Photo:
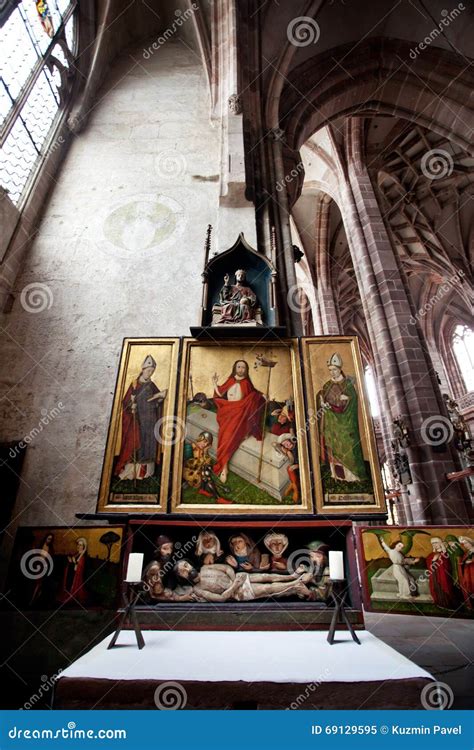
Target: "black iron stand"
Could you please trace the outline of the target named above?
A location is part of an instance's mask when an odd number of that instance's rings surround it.
[[[336,627],[340,620],[342,625],[345,623],[354,641],[360,645],[360,642],[347,615],[344,604],[346,592],[346,584],[344,580],[334,580],[332,583],[331,597],[334,603],[334,610],[329,630],[327,640],[333,646]]]
[[[143,636],[138,620],[135,607],[141,595],[144,590],[144,586],[142,582],[132,583],[126,582],[127,589],[124,595],[125,607],[120,619],[116,630],[107,648],[110,649],[114,647],[122,630],[127,623],[134,627],[138,648],[141,649],[145,646],[145,642]]]

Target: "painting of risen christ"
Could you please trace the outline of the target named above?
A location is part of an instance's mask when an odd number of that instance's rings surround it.
[[[228,462],[246,437],[252,436],[260,442],[263,438],[263,416],[265,405],[265,396],[255,388],[249,376],[249,364],[244,360],[237,360],[234,364],[230,375],[223,384],[219,386],[217,373],[213,376],[214,390],[214,401],[217,411],[216,417],[219,428],[218,434],[217,461],[213,468],[214,472],[220,475],[220,479],[225,483],[228,475]]]
[[[185,340],[178,421],[182,414],[185,421],[185,434],[175,461],[173,496],[173,509],[202,513],[208,507],[225,506],[225,513],[250,508],[255,512],[270,512],[282,507],[295,512],[305,512],[309,498],[300,485],[307,479],[307,458],[304,432],[297,427],[303,420],[295,343],[251,344],[228,342],[197,342]]]

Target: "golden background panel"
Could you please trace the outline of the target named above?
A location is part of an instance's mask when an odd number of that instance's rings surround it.
[[[107,560],[108,549],[106,545],[100,541],[100,537],[110,531],[115,532],[121,539],[112,545],[111,550],[110,562],[119,563],[120,559],[123,531],[122,527],[106,526],[108,527],[95,527],[85,528],[81,527],[74,528],[43,527],[32,528],[31,533],[33,541],[31,545],[32,550],[35,546],[40,549],[46,535],[53,534],[54,555],[70,555],[76,553],[76,543],[79,538],[85,538],[87,542],[87,554],[89,557]],[[26,527],[22,527],[24,533]]]
[[[413,544],[408,556],[412,557],[420,557],[424,558],[433,551],[430,539],[434,537],[438,537],[444,540],[447,535],[466,536],[473,538],[474,532],[474,528],[458,527],[418,527],[407,527],[403,528],[397,527],[392,530],[384,529],[387,535],[383,538],[390,547],[396,542],[403,541],[402,533],[406,530],[424,532],[413,537]],[[381,548],[380,544],[375,534],[364,531],[362,534],[364,558],[367,562],[378,559],[386,559],[387,555]],[[375,531],[379,527],[374,527]],[[427,531],[429,536],[425,535]]]
[[[269,399],[282,402],[293,396],[293,379],[291,361],[291,349],[284,345],[264,346],[246,345],[232,345],[223,346],[192,346],[190,352],[189,375],[192,377],[193,393],[203,392],[209,397],[213,397],[214,389],[212,377],[216,372],[218,376],[218,384],[224,383],[231,374],[234,363],[238,360],[246,360],[249,366],[249,376],[255,388],[265,394],[267,386],[269,368],[265,367],[254,368],[257,355],[263,353],[266,358],[277,361],[276,367],[271,368],[270,388]],[[190,399],[190,382],[188,378],[188,387],[187,398]]]

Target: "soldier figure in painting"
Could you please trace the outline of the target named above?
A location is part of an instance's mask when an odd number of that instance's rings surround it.
[[[141,480],[154,476],[156,467],[161,457],[161,446],[156,436],[156,426],[162,414],[162,404],[167,394],[166,390],[161,391],[151,379],[156,368],[156,362],[152,356],[148,355],[143,362],[140,374],[130,385],[124,397],[122,404],[122,424],[121,447],[114,471],[115,476],[122,480]]]
[[[299,482],[299,469],[298,452],[297,437],[292,433],[284,433],[279,436],[277,441],[273,443],[275,450],[286,458],[290,464],[287,467],[287,471],[290,482],[289,491],[286,495],[291,495],[291,498],[294,503],[298,503],[300,499]]]
[[[331,378],[324,384],[322,389],[317,395],[317,401],[321,410],[320,427],[322,460],[329,464],[332,479],[353,482],[368,479],[367,472],[362,450],[358,419],[358,395],[352,378],[345,375],[342,369],[343,364],[341,356],[335,352],[327,362]]]

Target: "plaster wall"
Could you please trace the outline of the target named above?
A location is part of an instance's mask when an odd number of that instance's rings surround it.
[[[198,323],[205,232],[208,222],[216,226],[219,197],[219,128],[210,126],[206,80],[199,58],[180,40],[169,41],[145,59],[142,48],[117,60],[97,98],[86,131],[74,137],[43,218],[39,231],[15,284],[13,309],[3,317],[0,335],[0,441],[17,441],[30,436],[14,514],[2,552],[7,556],[20,514],[22,524],[74,524],[76,512],[94,512],[122,339],[127,336],[162,336],[189,335],[189,326]]]

